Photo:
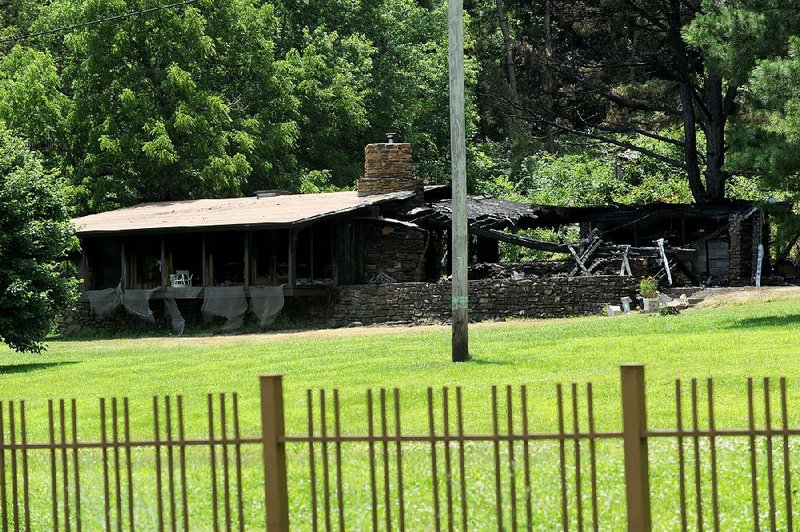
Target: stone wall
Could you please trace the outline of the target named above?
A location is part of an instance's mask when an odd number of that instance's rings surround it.
[[[411,144],[406,143],[381,143],[367,145],[365,149],[365,177],[359,180],[357,187],[359,196],[389,193],[403,191],[411,191],[422,192],[422,182],[414,176]]]
[[[758,235],[761,230],[760,224],[754,224],[756,213],[746,218],[742,214],[730,214],[729,221],[729,236],[730,240],[729,253],[729,278],[731,286],[744,286],[753,284],[754,274],[754,254],[757,248]],[[756,236],[754,239],[754,231]]]
[[[626,296],[635,298],[639,282],[633,277],[602,276],[598,277],[557,277],[518,281],[506,280],[475,280],[469,282],[470,320],[477,321],[497,318],[520,317],[546,318],[596,314],[607,304],[620,304],[620,298]],[[354,323],[369,324],[392,322],[444,322],[450,318],[451,291],[449,282],[434,283],[409,283],[339,287],[327,306],[307,309],[315,321],[334,327],[346,326]]]
[[[363,259],[363,281],[368,282],[375,275],[382,272],[388,275],[398,282],[421,281],[424,273],[424,260],[428,236],[426,232],[414,227],[395,223],[375,221],[367,221],[362,224],[362,233],[364,254]]]
[[[91,312],[89,301],[80,301],[62,315],[59,324],[59,331],[62,335],[71,336],[90,330],[97,330],[122,335],[146,331],[163,330],[166,334],[172,330],[170,320],[165,309],[163,300],[151,300],[150,305],[154,318],[154,322],[150,322],[141,318],[128,314],[122,307],[111,317],[102,318]],[[187,325],[199,325],[203,323],[203,319],[201,311],[203,300],[176,299],[176,303]]]

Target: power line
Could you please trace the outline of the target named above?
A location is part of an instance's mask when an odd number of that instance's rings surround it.
[[[54,34],[107,22],[119,20],[135,16],[147,14],[161,10],[175,8],[195,3],[199,0],[185,0],[183,1],[164,5],[156,6],[142,10],[129,12],[117,15],[76,24],[17,36],[0,39],[0,44],[8,42],[16,42],[40,36]]]

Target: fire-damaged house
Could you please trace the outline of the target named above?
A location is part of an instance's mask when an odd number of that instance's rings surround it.
[[[182,332],[186,323],[221,323],[224,329],[233,329],[250,320],[267,326],[282,312],[293,319],[331,326],[343,326],[355,323],[446,321],[450,309],[449,264],[450,188],[424,186],[413,170],[411,147],[408,143],[369,144],[365,150],[365,174],[355,191],[297,195],[265,190],[252,197],[149,203],[74,219],[82,249],[78,267],[82,283],[82,300],[63,318],[62,329],[68,333],[87,327],[124,327],[136,321],[134,317]],[[469,200],[470,264],[470,315],[475,319],[527,316],[550,317],[593,313],[625,296],[634,297],[640,276],[656,275],[664,285],[694,285],[711,281],[751,285],[759,267],[759,244],[769,242],[764,213],[749,202],[729,202],[717,205],[651,205],[636,207],[569,208],[524,204],[477,195]],[[501,264],[501,243],[552,253],[556,260],[514,264]],[[581,236],[573,241],[543,242],[530,237],[528,229],[556,228],[579,223]]]

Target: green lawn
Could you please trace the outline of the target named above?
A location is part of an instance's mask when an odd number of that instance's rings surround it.
[[[401,388],[404,432],[422,433],[427,430],[426,387],[463,386],[466,431],[489,433],[491,384],[528,385],[530,428],[540,431],[556,430],[556,383],[593,382],[598,431],[620,429],[619,364],[633,361],[646,363],[649,425],[662,428],[675,426],[674,378],[714,377],[717,426],[746,427],[746,377],[789,376],[790,420],[800,425],[800,386],[793,386],[800,364],[800,299],[683,312],[680,316],[639,316],[499,323],[474,326],[471,335],[472,362],[457,365],[449,362],[449,330],[442,328],[325,331],[293,334],[189,338],[145,338],[91,341],[53,341],[44,355],[18,355],[5,350],[0,368],[0,399],[26,399],[29,441],[47,439],[47,398],[78,398],[80,439],[99,439],[98,397],[130,397],[133,438],[152,437],[152,395],[182,394],[186,403],[187,436],[202,437],[207,429],[206,392],[239,392],[242,434],[259,434],[258,374],[285,374],[287,432],[307,432],[305,390],[338,388],[342,397],[342,426],[345,433],[366,433],[366,388]],[[751,528],[746,441],[729,439],[720,442],[720,503],[723,529]],[[651,447],[653,510],[657,529],[678,526],[676,445],[662,440]],[[559,517],[557,445],[532,445],[534,518],[536,528],[550,528]],[[407,528],[428,528],[432,520],[429,448],[410,445],[404,464]],[[492,446],[472,444],[468,448],[469,518],[474,528],[494,527],[493,500]],[[620,444],[609,441],[598,446],[601,528],[617,528],[625,524]],[[369,527],[369,477],[364,446],[352,445],[344,449],[344,475],[347,529]],[[292,520],[300,528],[310,525],[307,447],[290,447],[290,479]],[[210,515],[207,449],[190,451],[189,496],[195,528],[206,528]],[[82,513],[85,525],[102,522],[101,455],[87,452],[81,462]],[[137,523],[144,526],[155,518],[152,451],[134,452]],[[33,517],[37,528],[49,526],[49,456],[41,452],[31,455],[32,504],[40,506]],[[250,528],[261,524],[260,459],[256,448],[244,451],[245,517]],[[768,523],[766,472],[764,467],[760,496],[762,524]],[[520,520],[524,515],[520,446],[516,466]],[[703,455],[704,497],[710,492],[707,455]],[[504,465],[506,523],[511,516],[508,501],[508,465]],[[782,469],[776,469],[777,503],[782,505]],[[800,462],[795,460],[792,471],[796,485],[800,480]],[[581,424],[585,427],[585,396],[581,386]],[[583,483],[585,519],[588,515],[588,483]],[[687,484],[693,487],[692,464],[687,463]],[[703,506],[707,524],[710,518],[710,502]],[[574,487],[570,493],[570,511],[574,514]],[[705,383],[701,387],[701,407],[705,405]],[[383,482],[380,462],[377,483]]]

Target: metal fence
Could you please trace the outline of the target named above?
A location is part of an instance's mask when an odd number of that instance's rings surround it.
[[[606,496],[598,490],[598,442],[611,442],[624,465],[625,520],[630,531],[651,529],[651,480],[648,445],[658,441],[674,442],[681,529],[720,529],[718,446],[720,438],[743,438],[747,441],[750,496],[749,509],[754,528],[792,528],[793,500],[789,437],[800,434],[800,429],[789,427],[786,380],[779,380],[780,423],[774,423],[769,379],[764,379],[763,428],[757,428],[753,379],[747,380],[748,427],[733,429],[716,427],[713,380],[706,381],[706,406],[700,405],[697,380],[691,379],[688,391],[690,413],[685,412],[683,382],[676,380],[676,422],[673,430],[648,429],[646,417],[644,369],[640,364],[621,366],[622,431],[597,431],[593,387],[556,387],[556,432],[533,432],[529,418],[533,405],[526,386],[490,388],[490,433],[467,434],[462,388],[427,389],[426,431],[413,434],[404,429],[399,389],[366,391],[366,434],[343,432],[339,390],[306,391],[306,433],[286,434],[282,376],[261,377],[261,435],[241,436],[238,394],[207,396],[207,438],[186,438],[183,397],[152,398],[152,440],[132,439],[129,399],[100,399],[98,441],[79,439],[76,401],[48,401],[46,441],[29,441],[25,401],[0,402],[0,518],[3,530],[33,530],[32,519],[46,512],[53,529],[130,529],[189,530],[194,483],[203,482],[209,509],[201,528],[240,530],[256,526],[279,532],[290,528],[290,503],[303,509],[311,529],[344,530],[356,526],[347,522],[342,450],[347,446],[363,446],[358,466],[368,471],[369,525],[373,530],[413,528],[407,522],[408,449],[425,449],[431,523],[425,528],[455,530],[473,527],[473,496],[466,445],[481,444],[492,470],[494,523],[498,530],[532,529],[543,525],[600,529],[599,503]],[[531,471],[541,466],[532,462],[531,450],[536,443],[548,442],[557,448],[558,514],[545,524],[534,516],[537,505]],[[246,447],[258,454],[259,494],[248,502],[243,492],[243,454]],[[41,453],[47,476],[47,498],[34,490],[38,481],[29,471],[32,453]],[[136,520],[135,494],[142,489],[152,490],[152,521]],[[293,469],[305,469],[304,490],[289,490],[287,461]],[[86,453],[95,453],[101,474],[84,479]],[[147,452],[143,486],[134,454]],[[203,462],[186,463],[190,449],[206,450]],[[99,521],[87,520],[87,506],[96,507],[102,505]],[[97,483],[99,498],[86,497],[86,482]],[[759,487],[759,467],[766,468],[766,487]],[[300,446],[303,451],[287,457],[287,446]],[[585,412],[579,408],[579,394],[585,393]]]

